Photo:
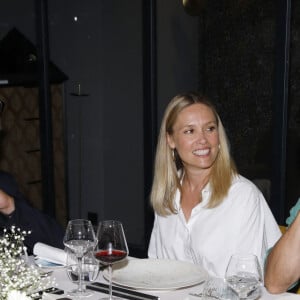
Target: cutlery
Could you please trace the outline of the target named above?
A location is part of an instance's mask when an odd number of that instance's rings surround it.
[[[56,287],[51,287],[49,288],[35,292],[30,295],[27,296],[29,296],[34,300],[38,300],[42,299],[43,295],[43,293],[53,294],[57,295],[61,295],[64,294],[64,290],[60,289]]]
[[[53,272],[53,270],[46,270],[48,271],[43,270],[39,270],[39,272],[42,278],[45,277],[50,276]]]
[[[204,294],[200,292],[201,293],[191,292],[188,294],[193,296],[202,298],[204,295]],[[219,299],[221,298],[212,295],[208,296],[213,299]]]
[[[112,292],[113,296],[117,296],[125,298],[131,300],[157,300],[161,299],[157,296],[144,293],[133,290],[120,287],[113,286],[113,290]],[[109,292],[109,285],[98,282],[95,282],[91,284],[86,286],[87,289],[89,289],[100,292],[108,294]]]

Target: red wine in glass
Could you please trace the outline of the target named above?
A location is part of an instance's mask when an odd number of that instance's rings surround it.
[[[112,297],[112,265],[126,258],[128,254],[128,248],[122,224],[121,222],[113,220],[103,221],[99,223],[97,231],[97,242],[96,247],[94,251],[94,257],[102,263],[108,265],[109,281],[109,297],[103,299],[107,300],[111,300],[115,298]]]
[[[101,262],[105,264],[112,264],[119,261],[123,260],[127,256],[127,252],[122,250],[111,250],[113,251],[105,250],[101,250],[97,252],[95,252],[95,258]]]

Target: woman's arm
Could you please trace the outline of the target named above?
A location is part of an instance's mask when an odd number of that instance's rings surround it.
[[[295,220],[284,235],[280,239],[275,245],[271,251],[267,259],[265,273],[265,285],[270,293],[280,293],[284,292],[294,283],[300,278],[300,214],[298,213]]]

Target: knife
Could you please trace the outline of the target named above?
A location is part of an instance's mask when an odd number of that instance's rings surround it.
[[[157,300],[161,299],[157,296],[144,293],[120,287],[113,286],[113,288],[112,292],[113,296],[117,296],[125,298],[131,300]],[[109,292],[109,288],[108,284],[104,284],[99,282],[95,282],[90,285],[87,285],[86,288],[89,289],[100,292],[108,294]]]

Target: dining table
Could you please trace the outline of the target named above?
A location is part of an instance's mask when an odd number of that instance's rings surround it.
[[[139,292],[145,293],[145,294],[158,296],[157,300],[158,299],[163,300],[194,300],[201,299],[201,297],[194,296],[189,293],[201,293],[203,288],[203,281],[202,283],[187,287],[183,288],[174,289],[166,290],[136,290]],[[71,299],[79,299],[73,297],[73,298],[68,295],[68,292],[76,288],[76,284],[72,283],[68,277],[66,271],[64,267],[54,268],[50,276],[52,281],[56,287],[64,291],[64,294],[57,295],[49,294],[44,294],[43,299],[48,300],[60,299],[64,300]],[[257,299],[264,300],[300,300],[300,295],[288,292],[280,294],[270,294],[263,286],[261,296]],[[97,291],[91,290],[93,294],[89,297],[85,297],[81,299],[94,300],[98,300],[108,295]],[[108,283],[101,270],[95,282]],[[140,297],[135,299],[141,299]]]

